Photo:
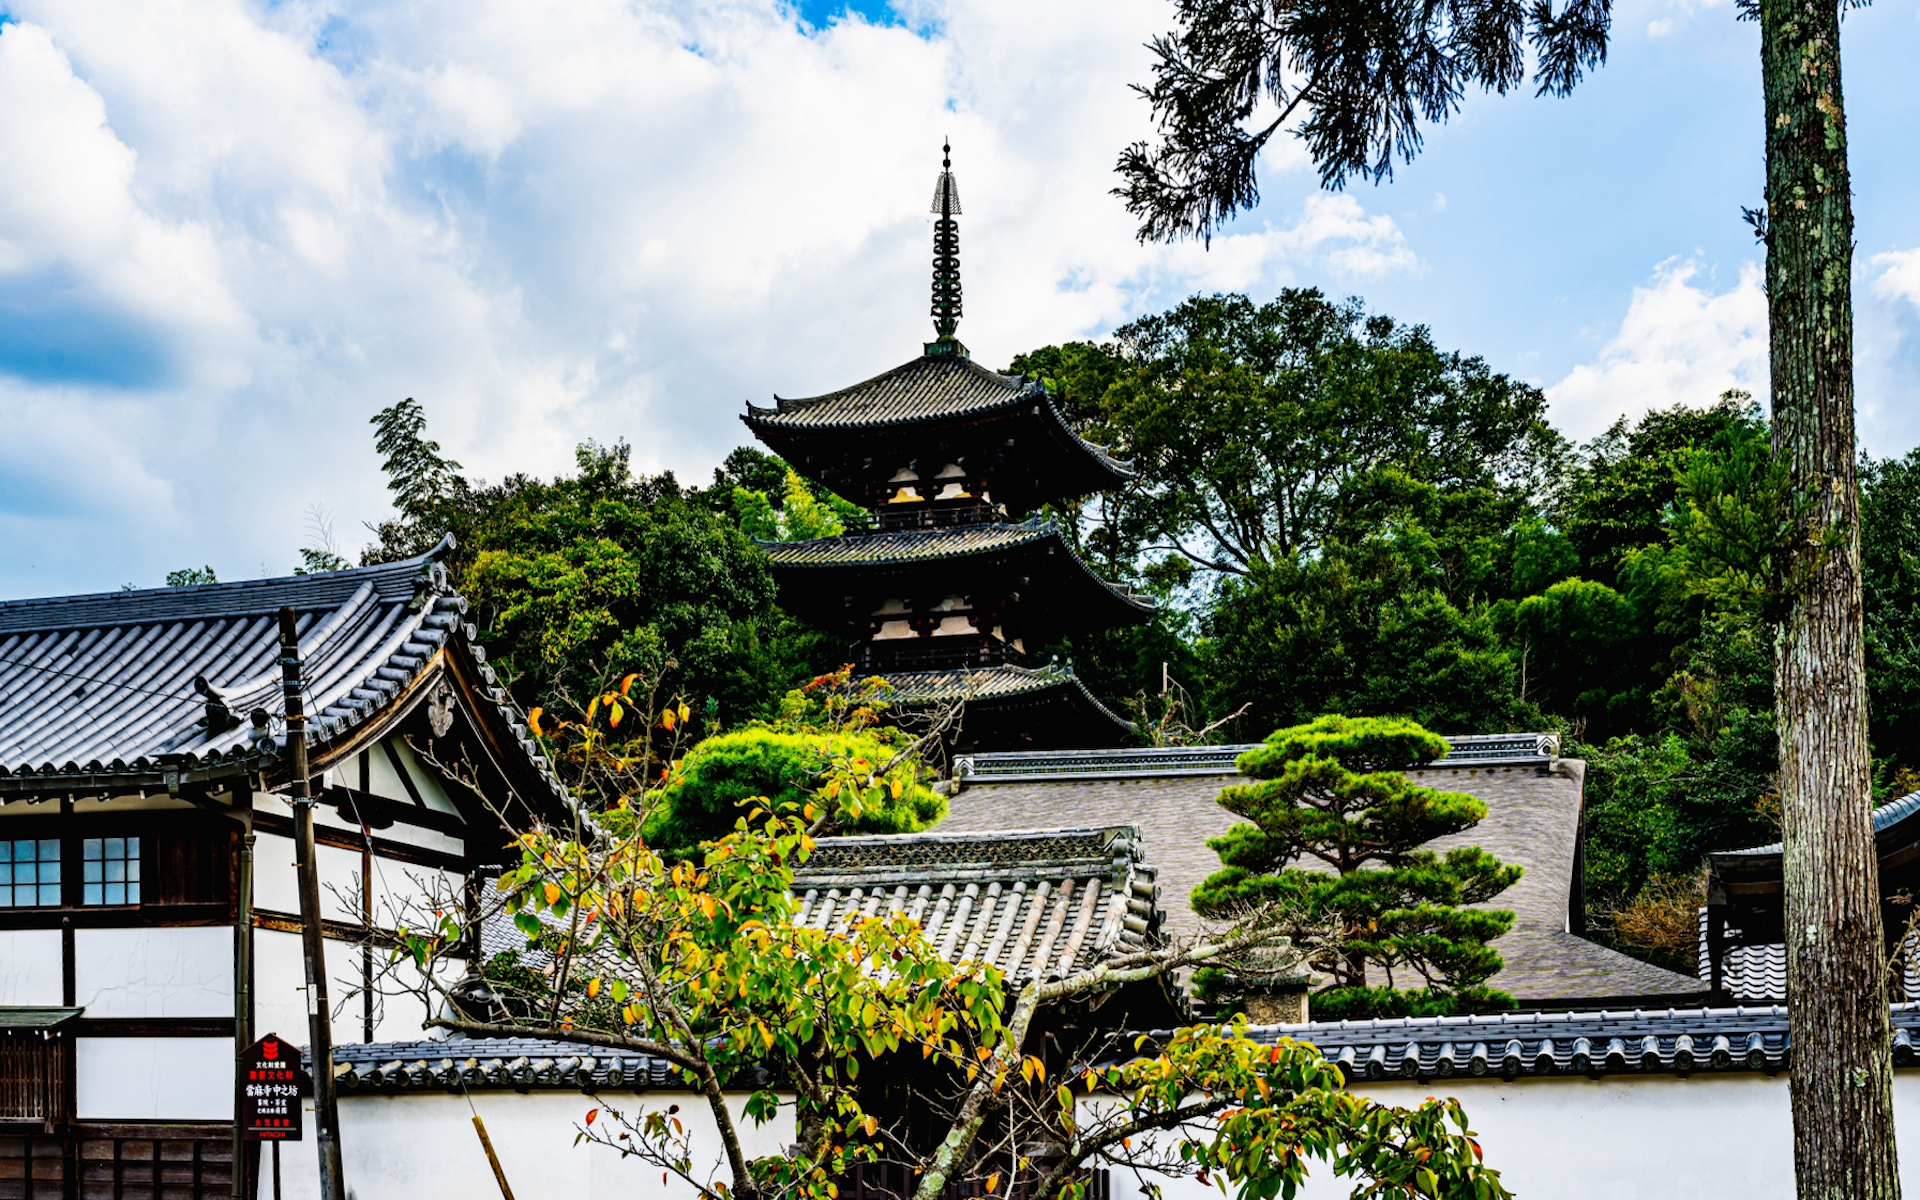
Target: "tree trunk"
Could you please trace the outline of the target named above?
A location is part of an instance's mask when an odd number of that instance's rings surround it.
[[[1853,412],[1851,273],[1852,225],[1839,59],[1840,15],[1835,0],[1759,0],[1766,113],[1767,263],[1774,449],[1788,470],[1787,535],[1780,557],[1784,612],[1777,632],[1775,670],[1783,824],[1791,1067],[1797,1194],[1804,1200],[1893,1200],[1899,1196],[1891,1086],[1890,1031],[1882,961],[1884,946],[1871,820]]]

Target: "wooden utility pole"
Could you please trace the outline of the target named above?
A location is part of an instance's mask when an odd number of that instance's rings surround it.
[[[1792,1101],[1797,1191],[1802,1200],[1895,1200],[1899,1195],[1882,919],[1871,817],[1854,422],[1851,268],[1853,233],[1840,64],[1840,15],[1837,0],[1758,0],[1766,124],[1767,268],[1774,451],[1788,472],[1779,578],[1784,609],[1776,637],[1775,680],[1782,805]]]
[[[291,798],[294,817],[310,1035],[309,1050],[314,1092],[321,1200],[345,1200],[336,1093],[332,1067],[332,1048],[314,826],[314,818],[306,743],[302,677],[295,616],[290,606],[279,609],[283,697],[289,757],[292,771]]]
[[[233,789],[233,804],[240,827],[237,868],[235,874],[234,984],[234,1034],[236,1062],[253,1040],[252,1023],[252,990],[253,856],[255,837],[252,826],[252,790],[250,784],[244,783]],[[248,1200],[251,1194],[252,1154],[242,1132],[237,1106],[232,1137],[232,1200]],[[241,1081],[236,1077],[236,1090]]]

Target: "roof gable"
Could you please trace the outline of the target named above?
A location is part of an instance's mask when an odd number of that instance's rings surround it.
[[[276,766],[284,738],[277,614],[281,606],[294,608],[301,651],[309,740],[319,759],[421,698],[421,688],[439,669],[457,667],[477,717],[494,730],[493,741],[518,753],[517,772],[560,795],[552,770],[527,738],[521,720],[463,619],[467,602],[451,590],[441,558],[453,547],[450,538],[424,556],[378,566],[260,581],[9,602],[0,606],[0,787],[16,793],[50,787],[102,788],[148,786],[162,774],[186,771],[204,779]],[[211,699],[231,713],[231,725],[209,724]]]

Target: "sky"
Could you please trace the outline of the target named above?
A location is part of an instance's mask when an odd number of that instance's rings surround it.
[[[1167,0],[860,0],[567,1],[330,0],[0,0],[0,459],[0,598],[156,586],[170,569],[211,565],[223,580],[286,574],[323,525],[351,558],[389,510],[368,421],[382,406],[417,397],[435,439],[475,477],[566,471],[581,441],[630,442],[636,465],[698,484],[744,435],[743,403],[841,388],[910,359],[929,336],[930,201],[942,137],[950,137],[962,199],[963,339],[988,367],[1050,342],[1095,337],[1196,293],[1315,286],[1432,330],[1437,341],[1545,389],[1561,430],[1581,440],[1649,407],[1708,402],[1729,386],[1767,394],[1759,251],[1739,211],[1760,201],[1762,157],[1757,28],[1735,20],[1731,0],[1618,0],[1610,60],[1565,100],[1475,94],[1388,183],[1326,193],[1296,142],[1277,140],[1261,160],[1262,202],[1211,244],[1140,245],[1112,189],[1117,152],[1151,130],[1128,85],[1148,77],[1147,38],[1170,27]],[[1908,148],[1919,114],[1920,8],[1884,2],[1847,13],[1843,42],[1857,217],[1856,296],[1860,441],[1876,457],[1920,445],[1920,159]]]

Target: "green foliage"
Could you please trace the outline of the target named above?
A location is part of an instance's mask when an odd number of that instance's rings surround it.
[[[1194,892],[1194,907],[1205,917],[1226,917],[1269,908],[1312,966],[1331,980],[1312,1000],[1316,1017],[1488,1011],[1511,1006],[1511,998],[1481,986],[1501,967],[1501,958],[1486,943],[1511,927],[1513,913],[1462,906],[1482,904],[1510,886],[1522,873],[1474,846],[1439,853],[1419,848],[1432,839],[1468,830],[1486,815],[1485,805],[1474,797],[1414,785],[1396,770],[1445,754],[1446,741],[1407,719],[1327,717],[1272,733],[1264,744],[1240,756],[1240,770],[1260,781],[1226,788],[1219,802],[1247,822],[1208,842],[1225,865]],[[1370,967],[1385,972],[1385,988],[1370,984]],[[1295,866],[1310,858],[1331,870]]]
[[[1522,693],[1548,711],[1585,722],[1596,730],[1632,724],[1638,714],[1630,708],[1634,643],[1643,633],[1632,603],[1608,585],[1574,577],[1559,581],[1513,606],[1509,636],[1517,646],[1524,675]]]
[[[1876,753],[1909,770],[1920,769],[1920,450],[1899,459],[1867,460],[1862,469],[1861,535],[1868,677],[1872,739]]]
[[[352,566],[351,562],[343,556],[333,551],[321,548],[303,547],[299,551],[303,564],[295,569],[295,575],[318,574],[348,569]]]
[[[776,808],[803,808],[825,783],[831,766],[839,762],[852,772],[871,776],[895,757],[900,739],[893,731],[876,729],[848,732],[813,729],[786,730],[757,726],[725,732],[696,744],[674,768],[670,779],[650,797],[651,810],[643,828],[646,842],[670,858],[685,857],[700,844],[721,836],[733,827],[746,804],[771,802]],[[840,833],[912,833],[927,828],[946,815],[947,799],[931,789],[932,773],[912,758],[905,758],[876,780],[881,786],[867,790],[871,800],[844,804]]]
[[[1422,121],[1440,123],[1455,111],[1469,86],[1504,93],[1527,79],[1523,39],[1534,45],[1533,80],[1540,93],[1566,94],[1587,70],[1604,62],[1611,11],[1608,6],[1565,2],[1557,13],[1548,0],[1529,6],[1474,0],[1446,5],[1377,5],[1275,9],[1260,0],[1177,0],[1174,31],[1151,39],[1153,82],[1135,88],[1151,104],[1155,141],[1132,143],[1118,157],[1119,189],[1143,242],[1211,237],[1222,224],[1259,203],[1256,163],[1267,142],[1284,127],[1305,143],[1325,186],[1337,189],[1350,177],[1379,180],[1391,177],[1394,157],[1410,162],[1422,144]]]
[[[1309,1159],[1329,1163],[1333,1176],[1368,1181],[1354,1193],[1392,1197],[1455,1197],[1491,1200],[1508,1197],[1497,1171],[1486,1167],[1465,1113],[1456,1100],[1427,1098],[1411,1109],[1381,1105],[1347,1090],[1342,1074],[1310,1045],[1284,1038],[1270,1044],[1248,1038],[1242,1025],[1202,1025],[1178,1030],[1155,1052],[1083,1076],[1082,1085],[1121,1098],[1120,1115],[1136,1129],[1126,1148],[1157,1123],[1182,1130],[1168,1156],[1176,1173],[1191,1174],[1199,1184],[1235,1185],[1241,1198],[1293,1197],[1309,1175]],[[1060,1104],[1066,1128],[1084,1141],[1099,1132],[1078,1127],[1073,1119],[1072,1088],[1061,1086]],[[1180,1114],[1220,1111],[1218,1119],[1179,1121]]]
[[[1297,724],[1325,711],[1404,715],[1449,731],[1493,732],[1540,726],[1540,714],[1523,703],[1518,686],[1520,659],[1502,639],[1491,608],[1471,599],[1458,606],[1445,593],[1446,570],[1437,542],[1418,525],[1395,525],[1353,543],[1334,543],[1317,556],[1290,558],[1223,583],[1203,619],[1208,686],[1215,710],[1241,697],[1253,703],[1242,729]]]
[[[724,504],[713,493],[683,489],[671,475],[635,476],[628,445],[585,443],[577,449],[575,473],[548,481],[517,474],[493,485],[472,485],[426,434],[423,409],[411,399],[379,413],[374,422],[399,516],[376,527],[381,540],[363,556],[372,563],[426,551],[451,532],[458,543],[447,561],[456,585],[474,603],[482,641],[523,706],[564,709],[566,696],[587,696],[631,672],[692,698],[695,709],[716,727],[770,714],[779,696],[826,665],[823,637],[780,611],[764,557],[737,525],[730,502],[733,487],[786,477],[785,465],[750,452],[731,456]]]
[[[1084,555],[1106,574],[1145,588],[1193,614],[1117,638],[1082,638],[1049,651],[1068,654],[1100,695],[1117,705],[1157,685],[1162,661],[1195,680],[1201,718],[1211,720],[1253,702],[1239,729],[1270,728],[1332,710],[1413,715],[1448,728],[1500,729],[1532,718],[1514,690],[1518,672],[1488,621],[1486,602],[1507,595],[1515,568],[1515,529],[1563,470],[1566,443],[1546,424],[1540,392],[1489,370],[1481,360],[1438,349],[1428,332],[1306,290],[1289,290],[1265,306],[1241,296],[1198,297],[1117,331],[1110,343],[1047,347],[1016,359],[1014,369],[1040,375],[1084,434],[1136,462],[1140,481],[1062,512]],[[1552,546],[1527,542],[1533,575]]]
[[[165,578],[165,587],[182,587],[212,584],[218,582],[214,569],[208,565],[201,568],[185,568],[169,572]]]
[[[629,473],[625,446],[605,449],[590,445],[580,448],[577,476],[548,485],[526,482],[491,508],[463,582],[468,596],[487,608],[495,656],[513,678],[555,680],[579,693],[601,679],[677,665],[685,692],[717,698],[728,715],[746,712],[773,688],[756,659],[775,591],[763,558],[738,529],[687,501],[670,479],[636,479]]]
[[[732,507],[741,529],[750,537],[761,541],[780,542],[800,541],[837,536],[844,532],[849,522],[858,523],[867,515],[865,510],[831,492],[824,492],[822,497],[794,470],[787,468],[782,484],[780,502],[776,505],[768,492],[737,485],[732,486]]]
[[[427,438],[424,408],[411,397],[379,411],[370,421],[376,431],[375,448],[383,457],[382,465],[398,517],[375,526],[380,542],[362,557],[365,562],[385,562],[418,555],[433,547],[443,534],[463,525],[456,512],[472,490],[459,474],[462,465],[443,455],[439,443]]]
[[[1239,574],[1286,556],[1312,552],[1334,539],[1351,540],[1386,517],[1405,512],[1504,528],[1556,465],[1565,444],[1546,422],[1541,392],[1493,371],[1481,360],[1438,349],[1427,330],[1367,312],[1358,302],[1334,303],[1314,289],[1289,289],[1264,306],[1237,294],[1199,297],[1116,330],[1110,344],[1050,347],[1016,359],[1012,368],[1042,376],[1089,437],[1134,460],[1141,479],[1098,513],[1105,532],[1089,534],[1097,559],[1133,574],[1146,547],[1165,546],[1199,569]]]

